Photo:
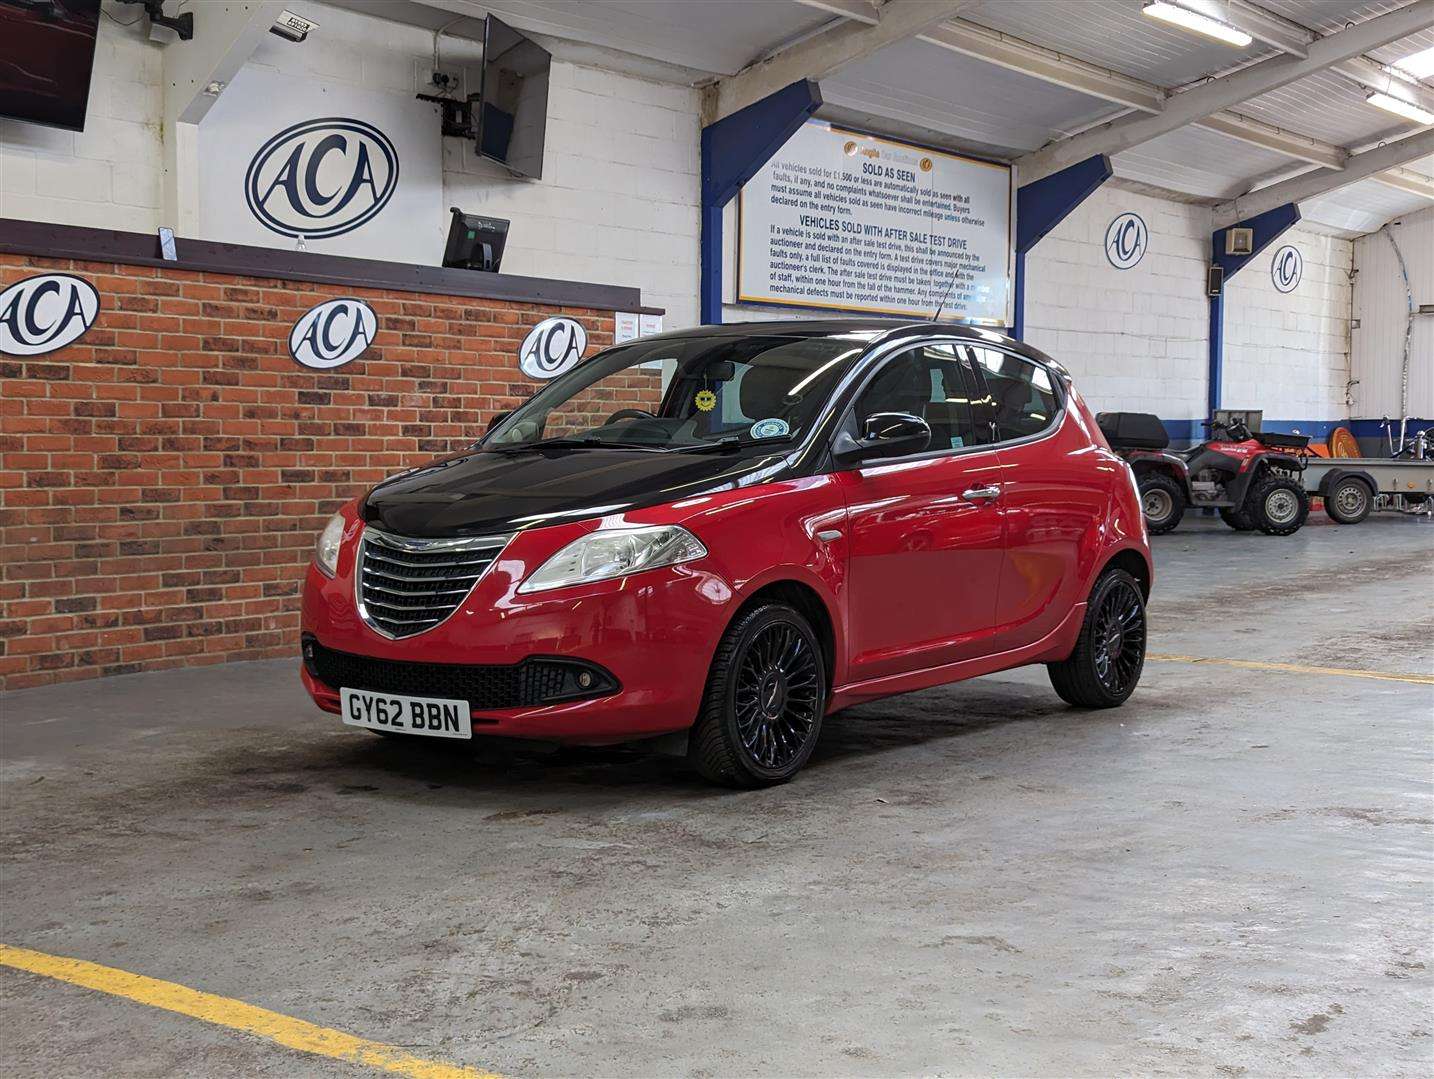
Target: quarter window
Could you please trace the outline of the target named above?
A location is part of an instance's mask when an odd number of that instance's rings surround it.
[[[932,429],[931,450],[958,449],[989,440],[981,437],[973,420],[969,383],[962,359],[951,345],[927,345],[906,351],[888,361],[858,397],[855,410],[859,428],[873,414],[885,412],[909,413],[925,420]]]
[[[1027,360],[994,349],[970,348],[972,359],[984,377],[988,393],[987,398],[977,402],[977,422],[989,421],[998,441],[1008,441],[1040,433],[1053,423],[1061,408],[1060,400],[1050,375],[1044,368]]]

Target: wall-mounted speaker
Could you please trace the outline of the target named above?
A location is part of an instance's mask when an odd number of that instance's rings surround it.
[[[1253,228],[1231,227],[1226,232],[1226,246],[1225,254],[1230,255],[1249,255],[1253,253]]]
[[[1208,268],[1207,279],[1207,295],[1214,297],[1221,295],[1223,288],[1224,268],[1218,265],[1212,265]]]

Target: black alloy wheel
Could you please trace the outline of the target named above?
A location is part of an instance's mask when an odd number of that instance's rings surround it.
[[[763,786],[786,781],[807,762],[815,746],[826,704],[827,689],[824,657],[814,629],[799,612],[783,603],[765,604],[741,615],[723,637],[712,665],[702,709],[689,741],[689,756],[700,772],[709,780],[739,787]]]
[[[1141,676],[1145,657],[1147,629],[1144,596],[1138,583],[1127,571],[1110,569],[1101,575],[1092,591],[1076,648],[1067,660],[1047,665],[1053,687],[1062,699],[1078,707],[1105,708],[1119,706],[1132,694]]]

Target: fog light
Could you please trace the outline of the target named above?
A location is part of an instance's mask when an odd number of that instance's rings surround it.
[[[578,675],[577,681],[579,686],[585,690],[592,687],[594,680],[593,676],[590,672],[584,671]]]

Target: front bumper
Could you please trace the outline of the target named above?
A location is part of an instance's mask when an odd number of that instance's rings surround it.
[[[320,708],[337,714],[341,687],[470,699],[474,736],[485,734],[599,745],[686,730],[696,718],[713,652],[731,613],[732,588],[705,560],[647,571],[623,579],[520,596],[516,586],[553,553],[592,526],[562,526],[518,533],[446,621],[424,632],[396,640],[379,633],[362,620],[355,598],[355,551],[361,522],[350,520],[333,579],[310,565],[305,583],[302,619],[304,641],[346,659],[341,666],[305,661],[302,682]],[[553,700],[557,666],[611,678],[612,689],[596,682],[582,699]],[[403,689],[391,680],[399,664],[431,668],[407,673],[413,688]],[[364,660],[386,673],[364,678]],[[460,692],[469,676],[476,680],[471,692]]]

